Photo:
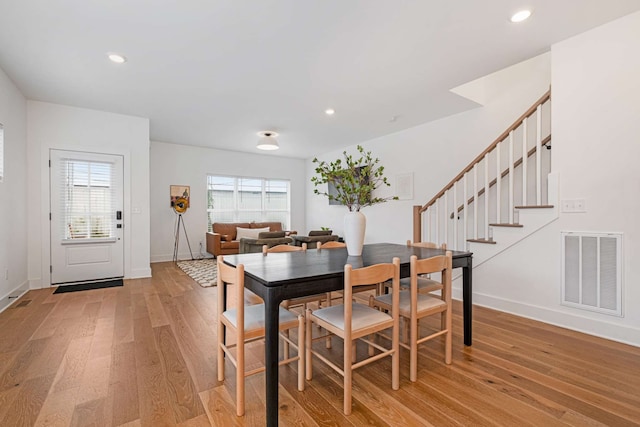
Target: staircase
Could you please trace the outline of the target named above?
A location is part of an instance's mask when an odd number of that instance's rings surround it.
[[[551,94],[550,89],[424,206],[414,206],[413,217],[413,240],[446,243],[448,249],[470,251],[474,253],[474,267],[479,265],[541,228],[558,217],[558,187],[557,176],[551,172]]]

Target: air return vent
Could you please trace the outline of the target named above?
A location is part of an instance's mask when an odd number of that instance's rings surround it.
[[[622,316],[622,264],[622,233],[592,233],[562,232],[562,304],[567,306],[614,315]]]

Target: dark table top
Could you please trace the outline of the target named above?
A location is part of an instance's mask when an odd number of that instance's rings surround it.
[[[379,243],[365,245],[361,257],[349,257],[346,250],[342,248],[318,250],[308,250],[304,252],[293,252],[269,254],[250,254],[228,255],[224,256],[225,263],[235,266],[243,264],[247,276],[267,287],[280,286],[296,282],[315,281],[325,279],[334,279],[343,275],[345,264],[349,263],[355,268],[381,263],[391,262],[394,257],[399,257],[401,265],[401,277],[408,277],[410,257],[414,255],[421,259],[444,254],[445,250],[413,247],[399,244]],[[452,251],[454,267],[463,265],[455,261],[465,260],[471,257],[471,252]]]

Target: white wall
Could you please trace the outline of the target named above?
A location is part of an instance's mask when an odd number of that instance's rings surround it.
[[[552,169],[559,173],[560,199],[586,199],[587,213],[561,214],[557,221],[500,256],[481,266],[474,273],[475,302],[536,319],[639,346],[640,342],[640,287],[638,281],[640,266],[635,259],[640,249],[640,224],[636,214],[640,209],[640,169],[637,162],[640,157],[640,55],[640,13],[635,13],[552,46]],[[623,318],[561,306],[561,231],[623,232]]]
[[[381,161],[392,187],[377,192],[380,196],[393,195],[393,185],[397,174],[412,172],[414,177],[414,200],[391,201],[363,209],[367,219],[366,243],[385,242],[403,243],[412,238],[413,206],[426,203],[491,143],[529,107],[548,90],[550,82],[550,57],[547,53],[524,64],[519,64],[494,74],[474,84],[484,86],[482,91],[486,105],[459,114],[369,141],[361,145]],[[310,229],[317,229],[322,226],[330,227],[337,233],[343,236],[343,218],[346,208],[339,206],[329,206],[326,197],[313,195],[313,186],[309,180],[314,174],[314,164],[307,160],[307,192],[309,199],[307,206],[307,224]],[[322,160],[333,160],[342,156],[342,150],[317,156]],[[347,148],[348,152],[355,153],[355,145]],[[495,88],[501,82],[506,82],[499,91]]]
[[[183,217],[194,257],[199,257],[199,243],[203,242],[203,252],[207,257],[205,238],[207,227],[206,198],[206,180],[208,174],[281,179],[289,179],[291,183],[291,229],[305,232],[305,165],[304,160],[180,145],[152,141],[150,157],[151,195],[151,262],[170,261],[173,257],[174,237],[176,216],[169,204],[169,185],[189,185],[191,190],[189,210]],[[188,259],[190,255],[184,235],[180,234],[179,259]]]
[[[28,203],[29,276],[32,288],[46,287],[50,285],[49,264],[50,255],[49,244],[49,223],[48,219],[49,193],[48,161],[50,149],[65,149],[110,154],[124,155],[124,198],[125,278],[150,277],[149,169],[149,123],[148,119],[28,100]]]
[[[1,69],[0,72],[0,121],[4,126],[4,181],[0,183],[0,198],[3,202],[0,206],[0,310],[6,307],[9,302],[8,295],[16,296],[28,289],[27,260],[27,226],[26,213],[28,209],[26,196],[27,192],[26,148],[27,130],[26,100],[17,88]]]

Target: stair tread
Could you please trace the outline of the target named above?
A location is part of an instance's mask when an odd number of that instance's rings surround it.
[[[510,223],[490,223],[489,226],[498,227],[507,227],[522,228],[523,226],[522,224]]]
[[[481,243],[486,244],[496,244],[496,241],[492,240],[482,239],[467,239],[467,242]]]
[[[524,205],[522,206],[515,206],[515,209],[527,209],[550,208],[554,208],[554,205]]]

